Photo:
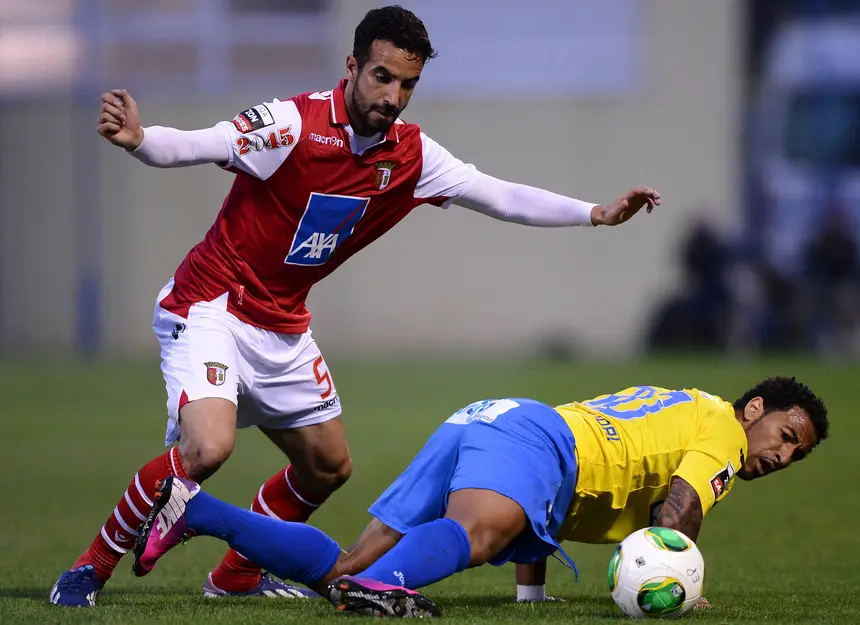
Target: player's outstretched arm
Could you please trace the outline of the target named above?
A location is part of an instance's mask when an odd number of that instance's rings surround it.
[[[500,220],[526,225],[542,227],[553,227],[601,225],[615,226],[627,221],[644,207],[650,213],[656,205],[660,205],[660,194],[649,187],[635,187],[611,204],[601,205],[589,203],[531,186],[503,181],[476,171],[469,185],[456,200],[457,204]]]
[[[191,131],[184,131],[169,127],[153,126],[144,128],[141,124],[137,103],[125,89],[116,89],[102,94],[97,131],[110,142],[125,149],[142,162],[155,167],[168,168],[210,163],[224,163],[230,161],[231,147],[223,132],[217,127]]]
[[[674,529],[683,533],[692,540],[696,541],[700,530],[704,514],[699,496],[695,489],[683,479],[677,476],[672,478],[669,495],[663,504],[656,525]]]
[[[627,221],[644,207],[650,213],[660,202],[660,194],[650,187],[635,187],[611,204],[599,205],[568,197],[535,187],[501,180],[478,171],[473,165],[464,163],[422,132],[422,172],[414,194],[417,199],[430,199],[434,203],[445,206],[451,202],[499,220],[530,226],[547,227],[618,225]]]

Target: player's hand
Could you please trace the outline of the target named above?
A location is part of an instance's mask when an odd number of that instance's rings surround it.
[[[703,610],[710,609],[712,606],[704,596],[699,598],[694,607],[694,610],[698,611]]]
[[[660,194],[652,188],[642,186],[633,188],[612,204],[595,206],[592,210],[591,217],[593,226],[602,225],[615,226],[626,222],[645,206],[649,214],[655,206],[660,205],[661,201]]]
[[[115,89],[101,95],[101,105],[97,127],[98,133],[107,139],[113,144],[131,151],[137,148],[143,140],[143,130],[141,126],[138,108],[136,103],[125,89]]]

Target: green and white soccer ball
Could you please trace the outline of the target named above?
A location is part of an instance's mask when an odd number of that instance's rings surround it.
[[[693,608],[702,595],[704,582],[704,562],[701,553],[693,541],[677,530],[659,527],[650,527],[633,532],[621,542],[610,560],[608,580],[613,599],[625,614],[635,618],[680,616]]]

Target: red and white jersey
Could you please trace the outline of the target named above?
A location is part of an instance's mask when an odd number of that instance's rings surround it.
[[[243,111],[232,120],[218,123],[232,145],[231,159],[224,166],[237,175],[216,220],[203,241],[191,250],[174,274],[175,286],[160,306],[185,318],[190,305],[229,293],[228,310],[245,323],[276,332],[292,334],[306,332],[311,318],[305,304],[310,288],[333,271],[348,258],[383,235],[422,202],[440,206],[461,195],[468,187],[476,168],[457,159],[413,125],[398,120],[378,142],[361,150],[356,144],[365,138],[355,137],[348,126],[343,81],[332,91],[303,94],[284,101],[274,100]]]

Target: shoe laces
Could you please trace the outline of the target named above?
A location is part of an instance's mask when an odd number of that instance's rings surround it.
[[[57,586],[59,591],[64,592],[77,593],[86,591],[91,592],[93,585],[100,586],[96,577],[94,568],[92,564],[79,567],[70,571],[65,575],[63,575]]]

